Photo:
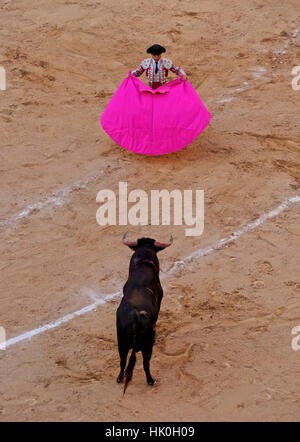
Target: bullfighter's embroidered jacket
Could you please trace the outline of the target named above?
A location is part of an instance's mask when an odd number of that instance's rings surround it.
[[[181,75],[186,75],[184,71],[179,67],[175,66],[171,60],[166,58],[161,57],[159,61],[159,68],[157,73],[155,73],[154,64],[151,58],[144,59],[140,65],[136,70],[132,71],[132,75],[139,77],[146,70],[146,76],[150,87],[152,87],[154,83],[161,83],[161,85],[165,84],[167,81],[168,72],[169,70],[173,72],[178,75],[183,74]]]

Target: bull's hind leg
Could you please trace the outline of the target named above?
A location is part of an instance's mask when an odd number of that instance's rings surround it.
[[[152,354],[152,345],[149,345],[142,350],[143,360],[143,365],[147,380],[147,382],[149,385],[153,385],[155,382],[150,373],[150,361]]]
[[[117,378],[117,382],[119,383],[123,381],[125,368],[126,367],[127,357],[129,350],[128,346],[126,344],[119,342],[119,346],[120,364],[120,372]]]

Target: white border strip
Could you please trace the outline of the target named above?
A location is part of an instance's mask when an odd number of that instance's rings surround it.
[[[80,316],[93,310],[98,306],[106,303],[106,302],[111,300],[118,296],[120,296],[122,291],[121,290],[115,293],[104,295],[102,299],[97,299],[94,303],[87,306],[73,313],[67,315],[61,318],[56,321],[51,323],[22,334],[14,338],[7,340],[5,344],[7,348],[20,342],[24,340],[30,339],[34,336],[38,335],[44,332],[58,327],[62,324],[70,321],[76,317]]]
[[[247,224],[246,226],[235,232],[227,238],[223,238],[211,246],[203,249],[199,249],[194,252],[183,260],[175,262],[172,267],[167,271],[170,273],[176,273],[179,268],[183,268],[185,265],[206,255],[225,246],[234,241],[244,234],[258,227],[262,224],[267,220],[276,216],[289,207],[294,204],[300,201],[300,196],[295,196],[286,200],[273,210],[265,214],[264,214],[254,221]]]
[[[254,221],[249,223],[244,227],[237,231],[227,238],[223,238],[211,246],[206,248],[197,250],[182,260],[174,263],[169,270],[165,270],[169,273],[161,276],[161,280],[168,276],[168,274],[173,274],[180,270],[188,263],[194,260],[196,260],[211,253],[216,250],[220,249],[239,238],[244,234],[258,227],[267,220],[275,217],[295,203],[300,202],[300,196],[295,196],[286,200],[276,208],[265,214],[264,214]],[[102,299],[98,299],[93,303],[73,313],[67,315],[61,318],[56,321],[30,331],[24,333],[20,335],[10,339],[5,343],[7,348],[16,344],[22,341],[27,340],[46,331],[56,328],[65,323],[70,321],[76,317],[80,316],[87,313],[113,299],[122,295],[122,290],[115,293],[103,295]]]

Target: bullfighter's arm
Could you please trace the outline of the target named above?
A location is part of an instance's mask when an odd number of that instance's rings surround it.
[[[132,75],[136,76],[134,77],[139,77],[145,70],[142,65],[141,63],[138,68],[136,70],[132,71]]]
[[[183,69],[175,65],[174,64],[171,60],[167,59],[166,58],[165,65],[167,68],[168,69],[177,75],[183,74],[181,75],[186,76],[186,74]]]
[[[178,75],[183,74],[181,75],[186,75],[186,74],[182,68],[175,66],[172,62],[172,65],[170,69],[168,70],[170,70],[176,74]]]

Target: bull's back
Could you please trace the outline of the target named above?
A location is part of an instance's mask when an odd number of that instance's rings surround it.
[[[160,306],[161,301],[163,294],[161,287],[151,286],[147,287],[135,284],[129,285],[124,285],[124,293],[123,300],[131,304],[135,308],[140,311],[144,310],[152,317],[157,317],[159,312]]]

